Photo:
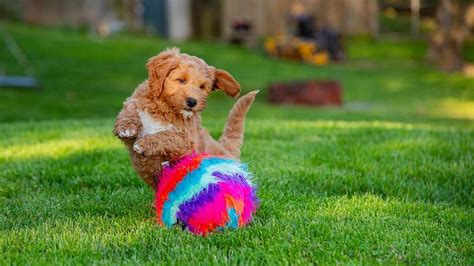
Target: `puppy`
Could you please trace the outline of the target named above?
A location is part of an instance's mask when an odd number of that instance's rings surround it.
[[[232,97],[237,98],[240,92],[240,84],[227,72],[207,65],[202,59],[182,53],[176,47],[164,51],[158,55],[149,59],[147,64],[148,78],[138,86],[132,95],[125,102],[116,120],[113,132],[115,136],[122,140],[129,152],[133,166],[139,175],[147,184],[156,189],[156,177],[161,172],[162,164],[167,161],[172,161],[193,152],[228,156],[238,160],[240,156],[240,149],[243,143],[245,117],[258,91],[251,92],[239,99],[229,113],[223,133],[219,140],[214,140],[207,131],[201,125],[201,117],[200,113],[206,106],[206,99],[213,90],[220,90]]]

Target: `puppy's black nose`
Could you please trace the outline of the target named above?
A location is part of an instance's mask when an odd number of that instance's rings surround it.
[[[196,106],[197,104],[197,100],[195,98],[189,97],[186,99],[186,103],[188,107],[192,108]]]

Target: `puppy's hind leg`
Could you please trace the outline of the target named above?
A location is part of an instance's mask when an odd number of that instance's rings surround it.
[[[251,106],[255,99],[256,95],[259,91],[253,91],[243,96],[235,103],[233,107],[230,111],[227,120],[223,133],[219,140],[219,141],[223,146],[230,154],[236,158],[240,158],[240,150],[243,143],[243,140],[245,128],[245,121],[246,115]]]

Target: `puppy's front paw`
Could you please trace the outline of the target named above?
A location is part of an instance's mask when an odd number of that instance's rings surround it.
[[[135,137],[137,133],[135,129],[131,128],[127,128],[127,129],[122,130],[118,132],[118,136],[121,138],[130,138]]]
[[[142,142],[144,141],[138,140],[134,143],[133,148],[133,150],[137,153],[142,155],[146,157],[154,155],[152,150],[148,147],[147,149],[147,145]]]
[[[144,150],[142,146],[137,142],[135,142],[133,146],[133,150],[137,153],[139,154],[143,154],[144,152]]]
[[[132,125],[122,126],[117,126],[114,130],[114,134],[118,137],[122,139],[129,139],[134,138],[137,136],[138,132],[137,128],[135,125],[131,124]]]

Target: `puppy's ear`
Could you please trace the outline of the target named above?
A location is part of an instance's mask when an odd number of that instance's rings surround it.
[[[146,65],[148,72],[148,78],[150,91],[151,95],[155,98],[159,98],[163,90],[164,84],[166,78],[173,69],[177,68],[179,61],[179,56],[180,52],[178,48],[169,48],[157,55],[149,59]]]
[[[238,82],[227,72],[223,70],[217,69],[215,71],[215,78],[213,86],[213,89],[216,90],[216,89],[221,90],[230,96],[236,98],[239,96],[240,92],[240,86]]]

